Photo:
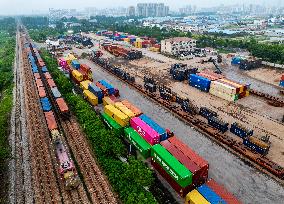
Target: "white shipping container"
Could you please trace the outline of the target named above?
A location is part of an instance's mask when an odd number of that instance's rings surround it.
[[[228,101],[234,102],[235,101],[238,99],[236,94],[229,94],[222,92],[219,91],[219,90],[212,88],[210,88],[209,93],[213,95]]]
[[[212,81],[210,87],[221,91],[222,92],[229,94],[235,94],[237,93],[237,89],[236,88],[229,85],[225,84],[221,82],[216,81]]]

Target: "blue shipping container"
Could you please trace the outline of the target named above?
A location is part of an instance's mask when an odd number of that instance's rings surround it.
[[[197,188],[198,192],[209,202],[212,204],[226,204],[226,202],[210,188],[205,184],[203,184],[203,185]]]
[[[207,92],[209,92],[211,81],[209,79],[199,76],[195,74],[190,74],[189,79],[189,85],[197,88],[202,91]]]
[[[80,67],[80,63],[76,60],[73,60],[72,62],[72,66],[77,69],[81,68]]]
[[[35,67],[33,67],[32,70],[33,73],[38,73],[38,69]]]
[[[168,137],[167,133],[165,129],[161,127],[155,122],[150,118],[144,114],[142,114],[142,115],[138,117],[142,120],[157,132],[159,133],[161,141],[166,140]]]
[[[51,105],[47,97],[42,98],[40,99],[43,111],[46,112],[50,111],[51,109]]]
[[[93,93],[94,95],[98,97],[98,102],[101,103],[102,103],[102,99],[104,95],[103,94],[102,90],[95,85],[94,83],[90,83],[88,87],[89,91]]]
[[[56,98],[60,98],[61,97],[61,93],[59,91],[57,87],[53,87],[55,88],[51,88],[52,93],[55,99]]]
[[[281,80],[279,85],[283,87],[284,87],[284,80]]]
[[[111,95],[115,93],[115,90],[113,86],[104,80],[99,80],[99,83],[106,87],[108,89],[108,93]]]
[[[43,73],[48,72],[47,68],[48,67],[44,66],[43,65],[42,70]]]

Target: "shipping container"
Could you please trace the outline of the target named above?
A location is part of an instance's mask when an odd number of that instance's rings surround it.
[[[113,95],[115,91],[114,87],[109,83],[104,80],[99,80],[98,82],[103,85],[103,86],[107,88],[109,95]]]
[[[101,89],[104,95],[104,96],[108,96],[109,94],[108,89],[104,86],[98,82],[96,82],[96,86]]]
[[[55,99],[56,98],[60,98],[61,97],[61,93],[59,91],[57,87],[52,87],[54,88],[51,88],[52,93]]]
[[[125,106],[124,106],[122,102],[116,102],[114,105],[114,106],[130,118],[131,118],[135,117],[134,113]]]
[[[115,102],[114,101],[109,98],[111,97],[104,97],[103,100],[103,104],[104,106],[109,105],[113,105],[114,107]]]
[[[238,95],[240,94],[228,94],[223,92],[218,89],[212,88],[211,87],[209,91],[210,93],[211,94],[220,98],[228,101],[233,102],[237,101],[239,99]]]
[[[84,90],[83,93],[84,96],[90,103],[91,104],[94,106],[98,105],[98,99],[93,93],[88,90]]]
[[[43,66],[42,69],[43,74],[44,73],[48,72],[48,70],[46,66]]]
[[[189,85],[194,87],[197,88],[202,91],[207,92],[209,91],[211,82],[209,79],[199,76],[195,74],[190,74],[189,77]]]
[[[40,74],[38,73],[34,73],[34,76],[35,80],[40,79],[41,79]]]
[[[202,72],[196,74],[199,76],[201,76],[210,80],[213,81],[223,78],[225,77],[223,75],[208,71],[200,71]]]
[[[196,190],[194,190],[192,191],[186,195],[185,204],[211,204]]]
[[[151,155],[154,161],[158,163],[159,163],[164,170],[182,187],[190,186],[188,185],[192,184],[192,173],[183,165],[173,156],[163,147],[159,144],[157,144],[152,147],[151,151]]]
[[[76,60],[72,60],[72,64],[71,62],[72,66],[76,69],[79,69],[80,67],[80,63]]]
[[[123,127],[128,126],[129,124],[129,119],[126,115],[116,108],[114,106],[110,105],[106,105],[104,108],[104,112],[111,117],[119,124]]]
[[[120,102],[124,103],[122,104],[124,105],[130,110],[133,112],[136,117],[142,114],[141,110],[139,109],[131,103],[129,101],[125,100],[124,100]]]
[[[73,70],[72,72],[72,76],[80,83],[82,80],[83,82],[83,75],[77,70]]]
[[[203,185],[197,188],[198,192],[209,202],[212,204],[226,204],[226,202],[218,195],[211,189],[205,184],[203,184]]]
[[[105,113],[100,114],[102,115],[102,118],[105,124],[107,124],[109,128],[113,130],[119,135],[123,135],[123,129],[121,125],[120,125],[112,118]]]
[[[125,135],[131,144],[133,144],[145,159],[149,158],[151,154],[151,145],[138,134],[133,128],[129,127],[130,128],[125,128],[124,131]]]
[[[247,128],[242,126],[242,125],[235,122],[236,123],[231,124],[230,131],[231,132],[236,135],[242,138],[249,137],[247,136],[252,136],[253,134],[253,130],[251,130]]]
[[[130,123],[131,127],[135,129],[146,141],[152,145],[157,144],[160,142],[160,137],[158,133],[143,121],[138,117],[135,117],[130,119]]]
[[[47,79],[48,84],[50,88],[56,87],[56,85],[53,79]]]
[[[208,168],[206,172],[203,172],[201,168],[190,158],[185,155],[182,151],[172,144],[167,140],[164,141],[160,143],[169,153],[170,153],[182,164],[192,173],[192,185],[196,187],[202,184],[206,181],[208,174]]]
[[[51,79],[52,78],[49,72],[45,72],[47,73],[44,73],[45,78],[47,79]]]
[[[37,87],[43,87],[43,83],[41,79],[36,79],[36,83]]]
[[[212,81],[210,87],[211,90],[212,88],[218,90],[220,92],[222,92],[226,94],[233,95],[237,94],[238,93],[236,88],[228,84],[226,84],[221,81]]]
[[[165,129],[160,126],[154,121],[150,118],[144,114],[143,114],[138,117],[142,120],[157,132],[158,132],[158,133],[160,136],[160,141],[166,140],[168,137],[168,135]]]
[[[279,84],[279,86],[284,87],[284,80],[281,80]]]
[[[94,83],[90,83],[88,89],[88,90],[98,97],[99,104],[100,103],[102,103],[103,95],[103,93],[100,88],[97,87]]]
[[[227,191],[224,187],[220,185],[212,179],[211,179],[205,184],[209,187],[218,195],[228,204],[241,204],[241,203],[234,195]]]
[[[220,82],[228,84],[235,87],[237,89],[237,93],[240,93],[246,91],[246,86],[244,86],[244,85],[234,81],[224,78],[222,79],[217,80],[220,81]]]
[[[43,87],[37,87],[38,89],[39,97],[42,98],[46,97],[46,95],[45,88]]]
[[[45,112],[47,112],[51,110],[51,105],[48,98],[46,97],[40,99],[42,107],[42,110]]]
[[[60,112],[63,113],[69,113],[69,109],[64,99],[62,98],[57,98],[56,101],[56,103],[58,107]]]
[[[178,194],[182,197],[185,197],[188,192],[194,189],[194,186],[192,185],[187,186],[183,188],[163,169],[159,163],[152,159],[151,158],[151,163],[155,170],[165,179],[176,192]]]
[[[58,128],[57,125],[53,112],[54,111],[50,111],[48,112],[44,112],[46,121],[47,123],[48,128],[50,131]]]
[[[84,92],[84,90],[88,90],[89,84],[93,83],[92,82],[88,80],[80,82],[80,87]]]
[[[195,170],[194,168],[196,167],[192,166],[188,166],[185,164],[184,164],[193,174],[193,183],[196,187],[197,186],[203,183],[208,179],[209,163],[194,151],[189,147],[181,141],[175,136],[168,139],[168,141],[173,145],[188,158],[196,165],[199,167],[197,171],[197,169]],[[184,162],[179,161],[182,163]]]

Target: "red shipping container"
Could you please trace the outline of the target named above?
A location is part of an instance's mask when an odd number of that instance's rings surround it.
[[[57,129],[57,124],[54,116],[53,111],[48,111],[50,112],[44,112],[46,120],[48,127],[48,128],[50,131],[56,129]]]
[[[215,181],[212,179],[211,179],[205,184],[209,187],[218,195],[227,203],[230,204],[242,204],[242,202],[241,202],[231,193],[227,191],[224,187],[220,185]]]
[[[186,168],[190,170],[193,175],[192,180],[193,185],[196,187],[201,185],[206,182],[206,181],[208,177],[208,169],[207,172],[202,169],[188,157],[174,145],[172,144],[167,140],[163,141],[160,144],[168,150],[175,158],[179,160],[179,162],[183,164]]]
[[[281,78],[281,80],[284,80],[284,73]]]
[[[41,78],[39,73],[34,73],[35,80],[36,79],[40,79]]]
[[[69,112],[69,109],[64,99],[62,98],[58,98],[57,97],[56,102],[61,113],[65,113]]]
[[[43,83],[41,79],[36,79],[36,83],[37,87],[42,87],[43,85]]]
[[[106,96],[108,95],[108,91],[107,88],[98,82],[96,82],[96,86],[101,89],[105,97]]]
[[[46,95],[45,88],[43,87],[38,87],[38,90],[40,98],[42,98],[46,97]]]
[[[53,79],[48,79],[47,81],[49,85],[51,88],[56,87],[56,85]]]
[[[188,187],[183,188],[165,171],[159,164],[152,159],[151,158],[151,163],[155,170],[159,172],[159,173],[170,185],[181,197],[185,197],[190,191],[194,189],[194,186],[192,185],[186,186]]]
[[[170,142],[186,155],[192,161],[199,167],[200,167],[200,176],[207,179],[208,177],[209,163],[200,156],[189,147],[182,142],[174,136],[175,137],[171,137],[167,140]]]
[[[115,96],[111,95],[109,97],[115,104],[115,102],[119,102],[119,101]]]

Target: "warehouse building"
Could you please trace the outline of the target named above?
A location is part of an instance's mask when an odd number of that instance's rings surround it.
[[[166,54],[173,55],[179,55],[180,53],[189,52],[193,52],[196,48],[196,40],[191,38],[185,37],[174,37],[176,38],[172,38],[164,40],[161,41],[161,52]]]

